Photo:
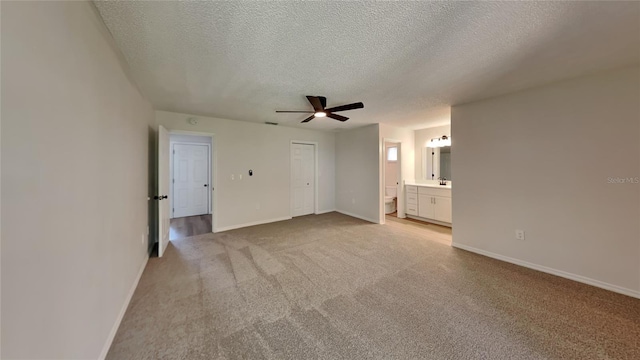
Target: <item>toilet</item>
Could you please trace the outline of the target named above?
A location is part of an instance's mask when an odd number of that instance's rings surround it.
[[[396,210],[397,186],[385,186],[385,214],[390,214],[395,212]]]

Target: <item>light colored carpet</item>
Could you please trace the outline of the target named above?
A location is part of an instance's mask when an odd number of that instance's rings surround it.
[[[426,226],[397,219],[388,219],[388,225],[376,225],[336,213],[330,213],[220,233],[198,236],[172,242],[164,257],[150,259],[108,355],[108,359],[612,359],[640,359],[640,300],[635,299],[449,247],[450,229],[432,225]]]

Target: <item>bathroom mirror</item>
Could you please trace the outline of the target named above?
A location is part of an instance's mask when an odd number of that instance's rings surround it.
[[[429,147],[424,147],[422,153],[422,165],[423,179],[428,180],[438,180],[438,178],[443,177],[448,180],[452,180],[451,175],[451,146],[446,146],[442,147],[437,147],[433,148]]]

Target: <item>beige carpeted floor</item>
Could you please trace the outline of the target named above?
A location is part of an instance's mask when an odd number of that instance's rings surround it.
[[[624,296],[452,248],[447,245],[451,235],[449,229],[389,219],[387,225],[376,225],[336,213],[330,213],[214,234],[210,234],[174,241],[163,258],[150,259],[108,355],[108,359],[608,359],[640,359],[640,300]]]

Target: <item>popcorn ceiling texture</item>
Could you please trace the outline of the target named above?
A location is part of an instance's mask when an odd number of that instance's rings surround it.
[[[157,109],[254,122],[274,121],[286,125],[320,129],[346,128],[380,122],[417,128],[448,123],[449,106],[606,69],[640,63],[640,3],[580,2],[392,2],[107,2],[97,1],[96,6],[125,56],[140,87]],[[301,125],[301,114],[274,114],[275,109],[310,109],[304,95],[325,95],[330,106],[359,101],[365,102],[365,109],[343,113],[352,119],[344,124],[324,119]]]

